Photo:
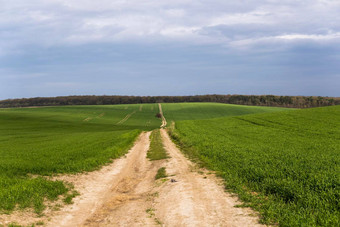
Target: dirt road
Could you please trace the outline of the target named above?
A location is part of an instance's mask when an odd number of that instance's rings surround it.
[[[238,203],[236,197],[233,197],[225,192],[221,183],[215,176],[201,169],[197,169],[194,164],[187,160],[170,139],[165,129],[160,129],[164,145],[171,158],[161,161],[150,161],[146,159],[146,154],[149,147],[149,133],[143,133],[127,156],[116,161],[100,173],[88,173],[96,175],[86,179],[82,179],[85,188],[78,188],[82,195],[78,197],[72,207],[65,208],[49,222],[49,226],[177,226],[257,226],[257,219],[249,209],[233,207]],[[165,179],[155,180],[156,171],[161,167],[165,167],[169,177]]]
[[[162,120],[162,124],[161,124],[160,128],[165,128],[167,124],[166,118],[164,117],[161,104],[159,103],[158,102],[159,110],[159,111],[161,115]]]

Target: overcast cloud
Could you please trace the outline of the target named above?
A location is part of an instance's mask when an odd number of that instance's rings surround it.
[[[174,0],[170,1],[156,0],[0,0],[0,99],[20,97],[49,96],[79,94],[176,95],[215,93],[226,94],[260,94],[340,96],[340,0],[284,0],[280,1],[272,0],[245,1],[235,0]]]

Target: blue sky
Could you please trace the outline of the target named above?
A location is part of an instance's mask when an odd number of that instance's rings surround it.
[[[340,1],[332,0],[284,0],[280,1],[270,0],[245,1],[233,0],[180,0],[95,0],[0,0],[0,99],[26,97],[73,95],[182,95],[209,94],[259,94],[340,96]]]

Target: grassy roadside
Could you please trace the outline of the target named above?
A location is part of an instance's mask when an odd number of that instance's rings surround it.
[[[264,224],[278,224],[282,226],[340,226],[339,200],[340,196],[340,177],[339,173],[340,161],[339,157],[340,147],[339,141],[340,129],[340,106],[333,107],[327,107],[266,114],[259,114],[209,120],[187,121],[176,122],[176,127],[170,127],[172,139],[181,147],[184,152],[204,166],[217,172],[225,181],[226,188],[238,194],[239,198],[245,202],[243,206],[249,206],[260,212]]]
[[[168,156],[164,147],[163,144],[161,136],[160,131],[161,130],[157,129],[153,131],[150,137],[151,142],[150,143],[150,147],[147,153],[147,158],[152,161],[155,160],[159,160],[168,158]]]

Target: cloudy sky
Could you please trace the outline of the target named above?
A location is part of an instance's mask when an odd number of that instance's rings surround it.
[[[97,94],[120,95],[180,95],[203,94],[260,94],[340,96],[340,0],[334,0],[184,0],[0,0],[0,99],[24,97]]]

